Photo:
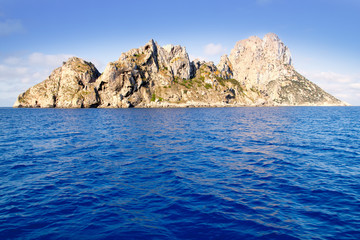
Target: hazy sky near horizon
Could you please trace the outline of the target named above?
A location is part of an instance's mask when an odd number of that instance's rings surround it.
[[[191,59],[198,58],[218,62],[223,54],[229,54],[236,42],[254,35],[262,37],[269,32],[275,32],[290,49],[295,68],[302,74],[325,90],[342,100],[354,105],[360,105],[360,33],[359,29],[360,17],[360,0],[250,0],[196,1],[192,0],[172,1],[155,0],[151,1],[134,0],[124,1],[106,0],[98,1],[86,0],[0,0],[0,97],[0,106],[12,106],[18,95],[35,84],[45,80],[54,68],[58,67],[71,56],[77,56],[94,63],[99,71],[103,71],[108,62],[117,60],[121,53],[144,45],[152,38],[161,45],[171,44],[185,46]]]

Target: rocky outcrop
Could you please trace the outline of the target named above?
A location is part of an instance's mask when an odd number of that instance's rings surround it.
[[[248,89],[259,92],[259,97],[264,99],[268,105],[346,105],[344,103],[324,91],[316,85],[303,77],[293,68],[290,50],[279,38],[276,34],[270,33],[265,35],[263,39],[257,37],[253,37],[237,42],[229,57],[232,67],[233,77],[241,83]]]
[[[197,60],[191,61],[184,47],[169,45],[162,47],[152,40],[142,47],[123,53],[118,60],[108,64],[101,75],[93,64],[75,57],[70,59],[61,67],[54,70],[46,80],[36,85],[19,95],[13,107],[48,107],[71,108],[91,107],[114,108],[137,107],[175,107],[218,106],[248,106],[321,105],[346,105],[344,103],[325,92],[317,86],[296,72],[292,64],[290,51],[275,34],[268,34],[262,39],[254,37],[237,42],[229,57],[225,55],[221,57],[219,64],[215,66],[213,62],[206,62]]]
[[[172,75],[181,79],[188,79],[191,77],[191,73],[190,64],[189,58],[185,48],[180,46],[167,45],[159,49],[159,57],[160,61],[159,61],[162,66],[170,65]]]
[[[54,70],[46,80],[36,85],[20,95],[14,105],[14,107],[50,107],[69,108],[92,107],[96,107],[99,103],[100,100],[97,93],[97,90],[94,86],[95,81],[97,80],[100,74],[93,64],[85,61],[79,58],[73,57],[68,60],[63,66]]]
[[[291,63],[291,55],[289,50],[275,34],[269,33],[262,39],[254,36],[236,43],[235,47],[232,49],[229,57],[233,67],[234,78],[250,87],[256,87],[260,90],[265,90],[267,83],[273,80],[283,79],[292,75]]]
[[[233,77],[233,68],[232,64],[229,59],[227,55],[223,55],[220,60],[219,65],[218,63],[217,68],[219,72],[220,77],[224,79],[232,79]]]

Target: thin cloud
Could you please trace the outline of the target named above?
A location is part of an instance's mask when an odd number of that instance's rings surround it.
[[[21,21],[16,19],[7,19],[3,20],[0,20],[0,36],[6,36],[19,33],[23,33],[24,32],[24,28]]]
[[[3,61],[4,64],[9,65],[16,65],[20,63],[21,62],[21,58],[16,57],[12,56],[7,58]]]
[[[30,87],[46,79],[55,68],[61,66],[63,61],[66,61],[70,57],[74,55],[64,54],[49,55],[41,53],[34,53],[26,56],[12,56],[7,58],[0,61],[0,83],[2,87],[0,90],[0,95],[4,97],[2,97],[1,106],[12,106],[16,99],[18,95],[22,92],[26,90]]]
[[[63,62],[61,61],[65,61],[69,58],[73,56],[71,55],[65,54],[49,55],[41,53],[33,53],[28,57],[28,61],[30,65],[34,65],[49,66],[54,67],[58,66]]]
[[[343,74],[332,72],[309,72],[304,74],[309,80],[314,82],[326,91],[338,98],[353,105],[360,105],[360,74],[351,75]]]
[[[356,89],[359,91],[360,94],[360,82],[358,83],[354,83],[350,84],[351,88]]]
[[[217,44],[211,43],[209,44],[207,44],[204,48],[204,54],[210,56],[218,55],[222,54],[226,52],[226,50],[221,44]]]

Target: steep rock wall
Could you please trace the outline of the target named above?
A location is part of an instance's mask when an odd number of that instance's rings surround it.
[[[217,67],[214,63],[195,60],[191,62],[185,48],[180,46],[167,45],[162,47],[152,40],[142,47],[123,53],[118,60],[108,64],[101,75],[93,64],[75,57],[71,58],[61,67],[54,70],[46,80],[20,94],[13,107],[49,107],[70,108],[93,107],[111,108],[142,107],[235,106],[276,106],[299,105],[346,105],[297,73],[293,67],[290,51],[275,34],[269,33],[262,39],[255,37],[239,41],[229,55],[222,56]]]

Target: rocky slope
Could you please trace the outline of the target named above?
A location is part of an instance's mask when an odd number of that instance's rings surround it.
[[[152,40],[142,47],[123,53],[117,61],[109,63],[101,75],[93,64],[75,57],[71,58],[60,67],[54,70],[46,80],[32,87],[20,95],[13,107],[48,107],[71,108],[93,107],[112,108],[137,107],[180,107],[213,106],[276,106],[299,105],[346,105],[346,104],[327,93],[295,71],[292,63],[290,51],[275,34],[269,33],[262,39],[254,37],[237,42],[229,56],[224,55],[216,67],[213,62],[207,62],[196,60],[190,61],[185,47],[169,45],[162,47]]]

